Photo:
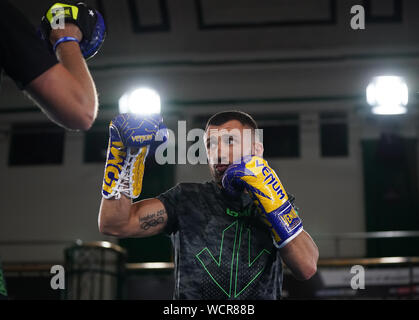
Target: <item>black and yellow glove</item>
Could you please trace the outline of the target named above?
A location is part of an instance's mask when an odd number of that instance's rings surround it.
[[[41,24],[39,29],[41,36],[46,42],[53,52],[56,46],[56,45],[64,41],[75,40],[70,37],[65,37],[58,40],[55,44],[51,44],[50,39],[50,34],[53,28],[57,28],[62,27],[59,22],[76,24],[82,33],[82,38],[79,44],[83,57],[87,60],[94,56],[99,50],[106,36],[106,29],[103,17],[97,10],[81,2],[74,5],[63,3],[56,3],[48,9],[48,10],[41,20]]]

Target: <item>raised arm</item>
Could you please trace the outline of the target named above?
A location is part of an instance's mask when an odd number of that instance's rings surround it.
[[[110,122],[110,133],[104,177],[102,187],[102,197],[98,221],[100,233],[120,237],[147,237],[162,232],[167,223],[167,216],[165,208],[162,202],[156,198],[148,199],[133,203],[131,199],[136,199],[141,193],[146,157],[151,156],[158,145],[167,141],[167,130],[163,125],[161,116],[157,114],[145,116],[130,114],[120,114]]]
[[[68,129],[81,130],[88,130],[91,126],[96,118],[98,107],[98,102],[96,90],[94,83],[77,43],[73,42],[61,43],[57,50],[57,57],[61,63],[54,66],[43,73],[32,81],[24,88],[26,92],[51,120]]]
[[[155,235],[161,233],[164,229],[167,223],[167,214],[164,206],[162,202],[156,198],[146,199],[132,204],[131,199],[123,195],[118,199],[106,199],[102,198],[99,215],[99,219],[98,223],[100,232],[108,235],[122,238],[127,237],[146,237]]]
[[[279,249],[285,264],[289,267],[296,278],[302,280],[307,280],[313,276],[317,269],[318,251],[317,247],[309,235],[303,229],[302,221],[291,202],[289,197],[274,170],[270,168],[266,160],[257,156],[243,158],[241,163],[232,165],[225,172],[222,183],[226,191],[232,193],[246,189],[254,196],[261,210],[262,216],[270,227],[277,248]]]

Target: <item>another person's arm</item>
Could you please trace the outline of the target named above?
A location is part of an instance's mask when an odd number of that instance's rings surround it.
[[[91,126],[96,116],[98,106],[95,86],[80,50],[79,45],[75,42],[67,42],[59,44],[55,56],[48,50],[45,43],[36,33],[34,26],[8,1],[2,0],[0,4],[0,30],[2,34],[0,38],[0,46],[1,62],[5,71],[16,83],[20,89],[24,90],[53,121],[66,128],[86,130]],[[78,27],[70,23],[66,23],[64,29],[53,30],[50,35],[51,43],[62,36],[71,36],[81,39],[82,35]]]
[[[69,129],[89,130],[97,115],[98,103],[96,88],[85,61],[81,53],[78,43],[72,41],[62,43],[57,46],[56,55],[60,63],[47,70],[29,83],[24,89],[29,95],[50,118],[55,122]],[[51,43],[55,43],[60,38],[66,36],[71,36],[81,40],[82,36],[80,30],[76,25],[67,23],[66,28],[62,30],[58,29],[51,32]]]

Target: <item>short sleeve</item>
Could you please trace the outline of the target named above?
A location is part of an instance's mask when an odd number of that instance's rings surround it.
[[[159,195],[157,197],[163,204],[166,210],[168,218],[166,226],[164,230],[165,233],[170,235],[170,234],[174,233],[178,230],[179,226],[178,219],[178,215],[177,211],[181,209],[181,185],[177,184],[176,186]]]
[[[57,58],[50,52],[45,44],[36,33],[35,27],[26,19],[26,17],[6,0],[0,0],[0,59],[2,67],[7,75],[11,77],[21,90],[32,81],[53,66],[58,63]]]

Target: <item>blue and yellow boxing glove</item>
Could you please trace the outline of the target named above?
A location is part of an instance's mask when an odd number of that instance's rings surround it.
[[[262,157],[255,156],[246,156],[237,164],[232,164],[225,172],[222,181],[223,188],[230,194],[234,196],[242,192],[246,189],[252,196],[256,204],[258,205],[267,221],[265,221],[271,229],[275,244],[277,248],[282,248],[298,235],[303,229],[302,222],[294,208],[283,186],[275,172]]]
[[[78,4],[56,3],[50,7],[42,18],[39,30],[42,39],[44,40],[51,51],[54,49],[57,44],[51,44],[49,38],[51,32],[57,22],[61,20],[65,23],[71,23],[78,26],[83,36],[79,44],[83,57],[87,60],[93,57],[98,52],[104,41],[106,36],[106,29],[104,20],[101,14],[94,8],[82,2],[78,2]],[[61,39],[61,41],[68,41],[69,39]],[[64,37],[68,38],[72,37]]]
[[[137,198],[141,193],[146,158],[149,153],[150,149],[154,152],[156,148],[156,144],[161,144],[166,142],[168,137],[168,132],[163,123],[162,117],[157,114],[146,116],[131,114],[120,114],[113,119],[109,126],[109,139],[102,191],[102,196],[107,199],[113,198],[119,199],[122,194],[133,199]],[[155,141],[158,134],[161,138]]]

